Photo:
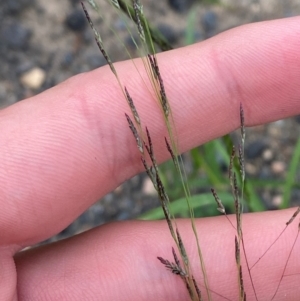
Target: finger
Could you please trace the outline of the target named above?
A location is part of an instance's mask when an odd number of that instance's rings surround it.
[[[175,247],[165,222],[140,222],[136,221],[111,224],[54,244],[16,254],[16,264],[18,276],[18,295],[21,300],[103,300],[156,300],[189,300],[186,288],[180,277],[169,272],[155,257],[160,256],[173,262],[171,247]],[[234,255],[234,241],[236,233],[224,217],[202,219],[197,221],[197,227],[213,300],[238,300],[237,272]],[[292,224],[281,238],[251,272],[258,300],[271,300],[278,286],[290,250],[297,233],[297,224]],[[244,215],[243,219],[246,250],[248,260],[251,266],[270,245],[282,230],[293,211],[286,210],[278,212]],[[283,277],[275,300],[297,300],[300,292],[299,284],[299,273],[300,263],[299,259],[300,245],[298,240],[286,269],[286,275],[295,274]],[[205,295],[197,251],[189,220],[181,220],[177,223],[190,259],[192,268],[203,295]],[[244,259],[243,260],[244,282],[248,300],[255,300]]]
[[[123,113],[129,111],[115,79],[107,67],[75,77],[42,94],[12,106],[0,113],[1,174],[0,179],[0,188],[2,199],[0,218],[1,235],[0,240],[2,244],[19,244],[26,245],[46,238],[61,230],[90,205],[125,180],[142,170],[139,154]],[[229,132],[239,125],[239,103],[243,103],[247,125],[254,125],[290,116],[300,112],[299,94],[300,60],[299,18],[252,24],[231,30],[203,43],[159,55],[158,59],[169,99],[171,103],[179,144],[182,151]],[[123,62],[116,65],[120,78],[131,94],[140,113],[143,124],[150,128],[156,155],[160,162],[169,157],[163,141],[166,132],[160,110],[131,62]],[[136,60],[137,67],[142,67],[141,60]]]

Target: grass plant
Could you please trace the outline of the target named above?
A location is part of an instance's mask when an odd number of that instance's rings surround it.
[[[154,210],[144,215],[142,219],[165,218],[176,248],[170,247],[172,251],[172,260],[162,258],[157,254],[158,260],[174,275],[181,278],[185,285],[190,299],[194,301],[214,300],[213,295],[228,301],[229,299],[217,292],[212,290],[209,283],[198,231],[195,224],[195,208],[214,203],[214,207],[225,217],[235,233],[234,243],[236,267],[236,276],[239,292],[235,300],[245,301],[247,294],[244,284],[244,277],[248,274],[254,294],[254,300],[260,300],[257,294],[254,280],[252,276],[252,270],[258,262],[264,258],[300,212],[300,206],[295,212],[274,242],[270,246],[251,267],[249,263],[243,233],[243,220],[242,215],[246,206],[253,211],[260,211],[264,209],[250,181],[246,181],[244,152],[245,142],[245,118],[242,103],[239,110],[240,122],[240,144],[234,147],[227,136],[221,140],[216,140],[207,144],[201,149],[192,150],[191,157],[195,166],[203,168],[206,172],[208,180],[205,184],[212,184],[211,192],[192,196],[190,190],[182,157],[179,152],[175,127],[172,115],[172,111],[164,85],[163,77],[160,71],[159,64],[156,54],[156,46],[165,51],[171,48],[166,41],[148,22],[144,14],[143,7],[139,0],[134,0],[130,3],[124,0],[107,0],[121,17],[122,12],[129,17],[128,22],[133,21],[136,25],[138,40],[134,38],[134,33],[129,33],[143,62],[150,83],[144,87],[152,87],[151,93],[160,109],[168,133],[168,137],[162,137],[165,141],[166,147],[172,159],[172,173],[178,175],[176,185],[183,194],[183,197],[171,202],[161,169],[158,165],[155,155],[155,149],[148,129],[141,120],[130,91],[124,86],[112,61],[104,46],[105,45],[100,34],[93,24],[87,9],[82,2],[82,6],[87,19],[94,33],[96,42],[100,51],[106,60],[122,91],[130,112],[124,114],[134,138],[141,157],[141,161],[156,191],[161,204],[162,211]],[[196,242],[201,270],[203,284],[199,285],[194,276],[194,270],[190,262],[176,218],[178,212],[189,217]],[[298,142],[293,158],[291,162],[285,187],[284,202],[283,207],[287,205],[300,156],[300,143]],[[217,151],[224,162],[228,162],[228,176],[226,181],[223,173],[214,158]],[[274,300],[285,274],[285,270],[293,249],[289,255],[279,282],[270,300]],[[227,215],[227,207],[235,212],[235,224],[231,221]],[[98,4],[91,0],[87,0],[91,7],[101,14]],[[226,188],[228,179],[231,189],[231,194],[225,191],[218,192],[218,188]],[[191,13],[189,27],[193,27],[195,16]],[[192,42],[192,35],[187,34],[187,41]],[[116,32],[111,29],[117,40],[121,41]],[[299,230],[294,243],[298,240]],[[182,210],[183,203],[186,209]]]

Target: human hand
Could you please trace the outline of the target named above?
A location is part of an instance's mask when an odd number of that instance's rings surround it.
[[[173,243],[165,223],[161,221],[149,222],[133,221],[114,223],[100,227],[66,240],[23,252],[18,251],[58,233],[94,202],[124,181],[143,170],[137,148],[124,116],[129,109],[108,66],[75,77],[39,95],[18,103],[0,112],[0,164],[1,168],[0,181],[1,200],[0,223],[1,235],[0,278],[0,300],[186,300],[186,289],[180,279],[164,269],[156,257],[169,258]],[[185,150],[232,131],[239,126],[239,103],[243,103],[247,126],[257,125],[295,115],[300,113],[300,56],[300,38],[299,17],[249,25],[231,30],[199,44],[158,55],[161,72],[172,108],[181,150]],[[236,270],[234,259],[234,235],[222,217],[198,220],[199,233],[212,289],[231,300],[237,300]],[[162,162],[169,157],[164,144],[165,129],[162,118],[130,61],[116,64],[118,72],[134,99],[144,124],[150,129],[158,161]],[[249,261],[257,259],[283,228],[294,210],[245,215],[243,219]],[[253,273],[260,300],[269,300],[280,278],[283,266],[297,232],[296,227],[292,227]],[[286,293],[289,300],[298,300],[300,295],[299,280],[300,261],[296,255],[300,252],[299,242],[294,249],[290,273],[299,273],[284,280],[275,300],[282,300]],[[189,221],[178,221],[184,241],[194,241]],[[196,277],[200,277],[197,257],[194,247],[188,246]],[[248,300],[255,300],[247,279]],[[214,300],[224,300],[219,296],[213,295]]]

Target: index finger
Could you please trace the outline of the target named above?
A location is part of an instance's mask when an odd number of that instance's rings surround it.
[[[115,79],[108,68],[104,67],[91,72],[79,75],[42,94],[14,105],[0,112],[0,142],[1,146],[0,165],[0,188],[2,199],[0,216],[1,244],[31,244],[57,233],[100,197],[124,181],[142,170],[139,154],[123,114],[129,110]],[[300,60],[299,17],[242,26],[199,44],[158,55],[158,61],[172,109],[181,152],[234,130],[239,124],[239,103],[243,103],[247,126],[264,123],[294,115],[300,112],[299,92]],[[166,131],[160,111],[131,62],[122,62],[115,65],[120,77],[131,93],[143,121],[150,129],[158,162],[166,160],[168,156],[164,143]],[[137,67],[142,67],[141,60],[136,60]],[[142,77],[147,76],[141,70]]]

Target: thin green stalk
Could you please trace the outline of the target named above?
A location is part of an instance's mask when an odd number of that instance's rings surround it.
[[[290,201],[292,192],[292,188],[294,184],[295,180],[295,177],[298,170],[300,159],[300,139],[298,139],[296,145],[295,149],[294,149],[292,158],[289,165],[288,171],[283,189],[283,200],[280,206],[280,209],[288,208]]]

